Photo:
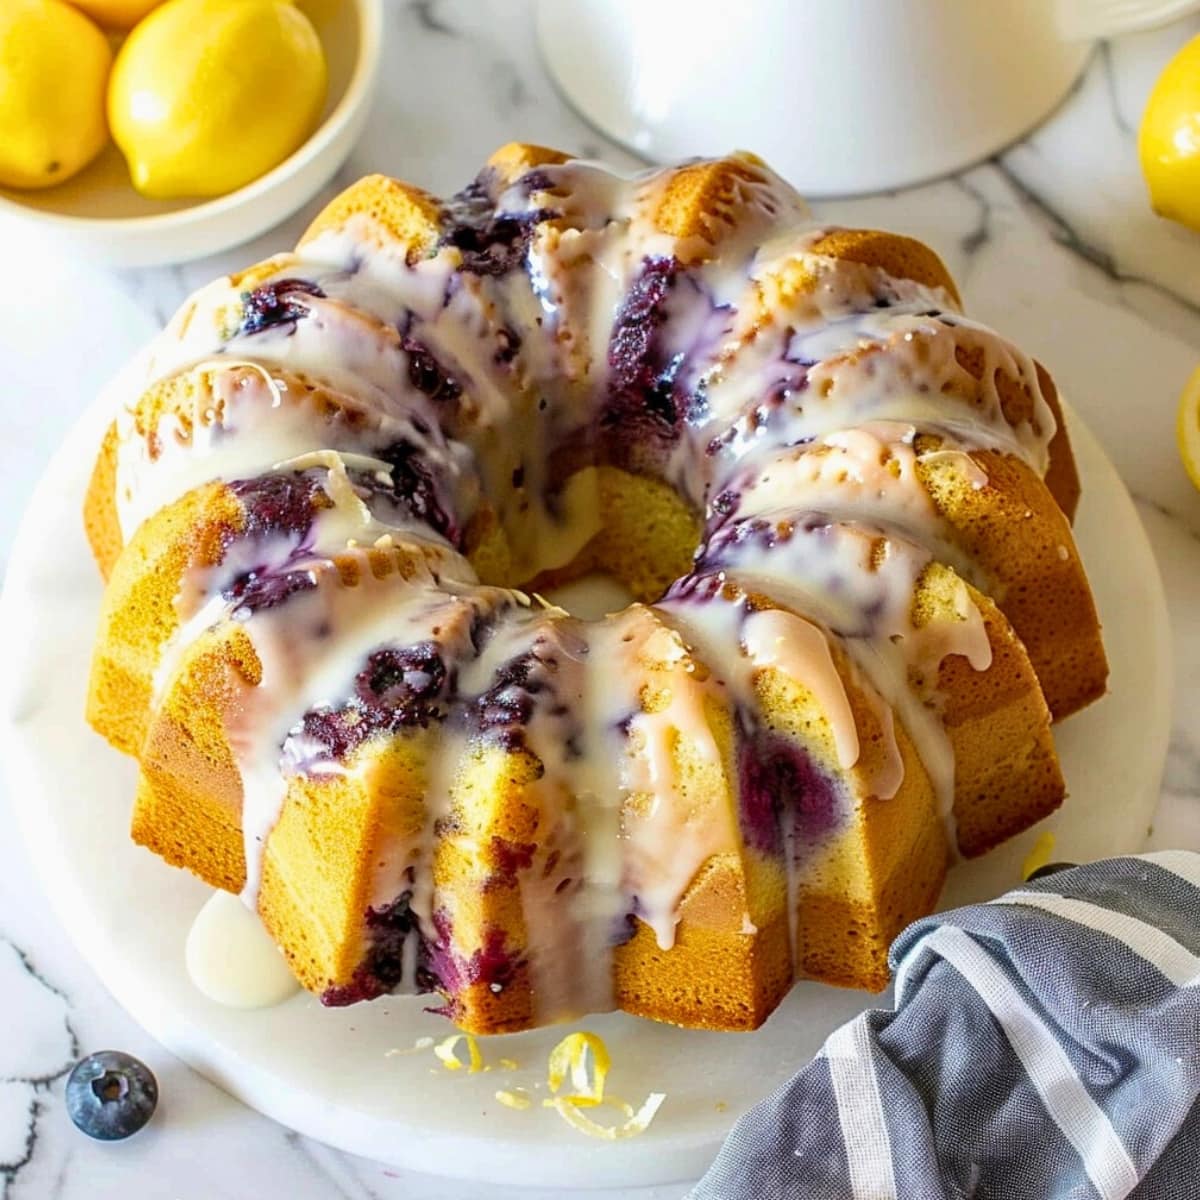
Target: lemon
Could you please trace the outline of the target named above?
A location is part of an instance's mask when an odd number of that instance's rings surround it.
[[[130,29],[163,0],[71,0],[72,4],[106,28],[123,29]]]
[[[106,38],[92,22],[61,0],[0,0],[0,185],[21,188],[41,188],[60,183],[78,172],[97,155],[108,139],[103,110],[105,89],[112,56]]]
[[[1185,45],[1168,64],[1158,79],[1148,101],[1140,126],[1138,146],[1142,170],[1148,186],[1152,205],[1159,214],[1200,230],[1200,35]]]
[[[1179,452],[1186,471],[1193,484],[1200,490],[1200,367],[1191,376],[1180,397],[1178,408],[1176,433]]]
[[[114,138],[127,159],[134,186],[147,197],[219,196],[249,183],[287,158],[312,132],[323,105],[327,83],[326,65],[319,38],[307,17],[286,0],[168,0],[135,27],[118,54],[109,86],[108,115]]]

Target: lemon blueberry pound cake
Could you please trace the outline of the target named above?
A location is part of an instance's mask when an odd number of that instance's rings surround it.
[[[1044,370],[997,334],[963,316],[955,286],[935,253],[904,236],[816,226],[795,192],[750,154],[623,177],[551,150],[516,143],[500,150],[462,193],[444,201],[382,176],[363,179],[323,211],[297,247],[193,295],[151,348],[145,374],[104,438],[86,501],[85,526],[107,584],[90,683],[89,721],[141,766],[132,822],[135,840],[252,905],[306,987],[337,1006],[396,991],[434,993],[453,1022],[474,1033],[511,1031],[611,1008],[690,1026],[735,1030],[759,1026],[799,975],[879,990],[892,936],[935,905],[949,860],[982,853],[1055,809],[1064,791],[1050,726],[1103,694],[1107,670],[1095,609],[1069,527],[1079,486],[1054,387]],[[540,599],[541,591],[596,569],[620,578],[637,600],[600,621],[582,621]]]

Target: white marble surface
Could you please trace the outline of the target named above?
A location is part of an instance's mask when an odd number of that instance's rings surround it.
[[[820,215],[849,224],[876,224],[921,236],[941,252],[960,281],[971,313],[1003,329],[1050,365],[1063,389],[1097,433],[1136,497],[1163,571],[1173,626],[1176,677],[1173,736],[1153,845],[1200,848],[1200,498],[1178,465],[1172,415],[1180,386],[1200,360],[1200,236],[1158,221],[1146,206],[1134,148],[1134,129],[1151,81],[1174,48],[1200,27],[1195,22],[1121,40],[1099,51],[1076,92],[1042,129],[997,159],[948,180],[896,194],[820,205]],[[457,1200],[478,1194],[477,1187],[412,1176],[326,1150],[244,1109],[152,1044],[115,1005],[50,919],[19,845],[0,836],[0,1129],[0,1200],[80,1200],[129,1193],[178,1200],[238,1200],[248,1197]],[[567,111],[548,83],[531,42],[528,0],[390,1],[384,85],[364,139],[336,182],[338,186],[369,170],[387,171],[439,191],[458,188],[496,144],[515,138],[552,144],[619,163],[630,162]],[[293,242],[316,203],[254,244],[185,267],[123,272],[85,268],[7,233],[3,247],[9,278],[0,293],[0,563],[6,554],[26,495],[64,432],[104,380],[196,284]],[[61,1104],[63,1075],[78,1054],[110,1046],[143,1055],[159,1075],[164,1103],[152,1127],[125,1145],[92,1144],[71,1128]],[[645,1199],[681,1195],[679,1186],[644,1193]]]

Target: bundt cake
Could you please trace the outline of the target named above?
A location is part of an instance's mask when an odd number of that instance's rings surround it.
[[[956,288],[936,254],[908,237],[815,226],[795,192],[748,153],[625,177],[545,148],[510,144],[448,202],[382,176],[361,180],[319,214],[298,247],[193,295],[150,349],[145,373],[106,433],[86,499],[85,526],[106,583],[87,711],[94,728],[141,764],[131,829],[138,842],[254,906],[305,986],[336,1006],[396,991],[440,993],[442,1012],[472,1032],[512,1031],[611,1007],[688,1026],[749,1030],[767,1017],[799,975],[878,990],[893,934],[934,906],[950,859],[979,854],[1052,811],[1064,796],[1050,725],[1103,693],[1107,671],[1095,609],[1069,527],[1079,488],[1054,385],[1041,367],[962,312]],[[541,599],[541,593],[595,569],[619,578],[636,600],[601,621],[583,621]]]

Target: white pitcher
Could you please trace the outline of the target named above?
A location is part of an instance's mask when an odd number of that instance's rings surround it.
[[[1064,98],[1086,62],[1093,38],[1161,22],[1200,9],[1200,0],[540,0],[538,34],[550,72],[569,101],[603,132],[652,160],[668,160],[740,147],[755,150],[810,197],[886,190],[948,173],[1016,141]]]

